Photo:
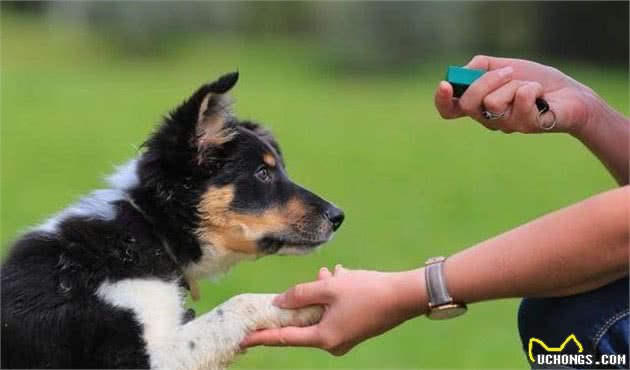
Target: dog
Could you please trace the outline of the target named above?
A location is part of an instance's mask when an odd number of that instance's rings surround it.
[[[329,240],[345,219],[343,211],[290,180],[287,175],[281,150],[271,133],[255,122],[238,120],[232,113],[228,92],[238,80],[238,73],[231,73],[202,86],[168,115],[144,144],[138,156],[121,167],[108,180],[112,188],[95,191],[28,232],[14,243],[2,266],[1,287],[1,363],[4,368],[125,368],[184,369],[224,369],[240,350],[239,344],[251,331],[264,328],[311,325],[321,318],[322,308],[317,306],[296,310],[285,310],[272,306],[272,294],[245,294],[236,296],[209,312],[196,318],[192,312],[183,308],[189,290],[195,299],[198,294],[196,280],[224,273],[237,262],[269,255],[298,255],[310,252]]]

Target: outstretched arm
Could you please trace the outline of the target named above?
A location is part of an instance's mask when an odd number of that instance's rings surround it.
[[[456,254],[446,260],[445,275],[450,293],[456,301],[468,303],[501,298],[529,296],[553,296],[578,293],[599,287],[627,275],[630,237],[628,228],[629,222],[630,186],[626,186],[593,197],[535,220]],[[360,342],[384,332],[411,318],[425,313],[428,301],[425,286],[423,269],[395,273],[349,270],[338,267],[333,275],[325,269],[321,270],[318,281],[301,284],[289,290],[276,301],[279,306],[288,308],[301,307],[313,304],[325,304],[327,308],[319,324],[304,328],[273,329],[254,333],[245,340],[243,346],[266,345],[285,345],[318,347],[337,355],[344,354]]]
[[[455,299],[465,302],[473,302],[497,298],[570,295],[594,289],[627,275],[630,242],[628,229],[629,223],[630,186],[625,186],[596,196],[545,216],[453,255],[446,261],[445,272],[449,287]]]

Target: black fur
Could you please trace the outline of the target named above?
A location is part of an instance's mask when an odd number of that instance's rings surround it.
[[[2,368],[147,368],[148,364],[141,335],[142,330],[129,312],[111,307],[98,300],[94,294],[100,283],[107,279],[114,281],[129,277],[154,276],[169,280],[181,274],[179,269],[164,252],[146,220],[128,204],[120,203],[118,216],[113,222],[105,222],[73,218],[61,224],[59,232],[55,235],[32,231],[16,243],[2,268],[2,352]]]
[[[337,228],[343,216],[338,209],[290,181],[285,172],[279,146],[269,132],[252,122],[240,122],[222,106],[209,106],[206,113],[225,110],[225,130],[234,134],[232,139],[223,144],[201,149],[197,129],[200,106],[208,94],[224,94],[237,82],[238,74],[232,73],[201,87],[168,116],[144,145],[144,151],[138,158],[138,184],[123,191],[124,197],[112,203],[115,216],[112,220],[89,216],[73,216],[64,218],[53,231],[34,229],[16,242],[3,264],[1,280],[2,368],[146,368],[150,365],[142,337],[142,329],[129,311],[112,307],[97,298],[95,292],[104,281],[115,282],[122,279],[149,277],[179,282],[184,290],[183,268],[201,257],[201,246],[195,232],[199,225],[198,205],[203,194],[211,186],[234,185],[235,195],[231,208],[254,214],[285,203],[292,197],[299,197],[309,207],[312,226],[327,222],[333,210],[337,218],[332,227]],[[307,247],[323,242],[309,223],[300,234],[267,235],[258,242],[260,253],[274,254],[283,244],[292,243]],[[273,182],[261,183],[254,175],[261,164],[261,155],[271,151],[280,165],[271,170]],[[194,310],[180,319],[184,322],[194,319]],[[170,256],[164,245],[170,245],[175,256]],[[190,349],[195,351],[195,343],[191,342]]]

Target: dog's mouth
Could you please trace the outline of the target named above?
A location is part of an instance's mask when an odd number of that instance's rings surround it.
[[[258,246],[260,251],[266,254],[291,255],[294,254],[306,254],[315,250],[320,246],[330,240],[330,237],[326,238],[295,238],[280,236],[266,236],[258,241]]]

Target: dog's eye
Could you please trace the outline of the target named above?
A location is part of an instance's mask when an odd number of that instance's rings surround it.
[[[269,171],[266,167],[262,166],[256,171],[255,176],[259,181],[266,183],[271,181],[272,179],[271,175]]]

